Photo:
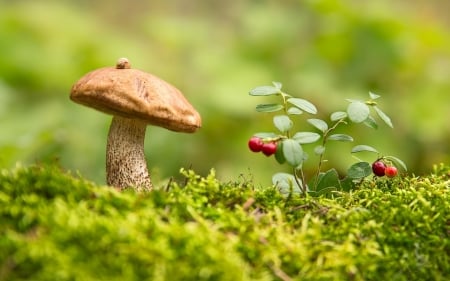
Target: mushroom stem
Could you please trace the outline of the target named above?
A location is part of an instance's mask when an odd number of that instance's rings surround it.
[[[138,191],[150,191],[152,188],[151,180],[148,172],[147,165],[144,154],[144,142],[146,126],[146,122],[139,120],[126,118],[118,116],[114,116],[109,131],[107,145],[106,166],[107,180],[107,184],[122,189],[132,186]]]

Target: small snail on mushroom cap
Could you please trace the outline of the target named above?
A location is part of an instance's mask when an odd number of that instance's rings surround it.
[[[153,189],[144,154],[144,138],[147,124],[163,127],[172,131],[192,133],[201,127],[201,118],[199,114],[177,88],[155,76],[136,69],[131,69],[128,59],[122,58],[117,61],[116,68],[110,67],[101,68],[88,73],[75,83],[71,89],[70,100],[93,108],[113,116],[108,136],[106,162],[107,184],[121,189],[132,186],[140,191]]]

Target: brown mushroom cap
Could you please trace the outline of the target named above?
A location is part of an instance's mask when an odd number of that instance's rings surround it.
[[[130,118],[143,120],[149,124],[163,127],[170,130],[180,132],[195,132],[201,125],[201,118],[199,114],[187,100],[180,91],[168,83],[155,76],[136,69],[130,69],[129,64],[127,60],[119,60],[116,68],[110,67],[101,68],[88,73],[72,86],[70,97],[73,101],[109,114]]]

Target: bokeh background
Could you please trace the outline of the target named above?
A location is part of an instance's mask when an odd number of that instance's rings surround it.
[[[343,172],[355,160],[350,154],[351,147],[357,144],[367,144],[375,147],[384,154],[397,156],[406,162],[411,172],[419,175],[430,171],[434,163],[449,163],[450,57],[450,2],[438,0],[388,0],[366,1],[355,0],[255,1],[186,1],[182,0],[124,1],[99,0],[11,1],[0,0],[0,166],[6,168],[37,162],[56,161],[62,166],[100,184],[106,183],[104,174],[106,138],[111,117],[71,102],[68,97],[72,84],[88,71],[105,66],[113,66],[118,57],[129,57],[133,67],[150,72],[177,86],[203,116],[203,128],[196,134],[181,134],[154,127],[148,127],[145,148],[149,166],[157,183],[178,174],[180,167],[190,167],[200,174],[207,174],[212,167],[220,179],[226,181],[246,177],[264,185],[270,184],[271,175],[284,169],[273,159],[249,152],[246,141],[254,132],[273,131],[271,115],[254,112],[255,104],[273,101],[269,98],[249,97],[248,90],[279,80],[287,93],[310,100],[319,108],[319,118],[327,118],[331,112],[346,109],[345,98],[366,99],[369,90],[381,95],[380,106],[394,120],[394,130],[381,125],[378,130],[352,125],[345,130],[356,138],[353,144],[340,143],[332,144],[327,152],[329,163]],[[296,120],[298,130],[313,130],[305,121],[306,115]],[[306,165],[315,166],[317,159],[312,157]]]

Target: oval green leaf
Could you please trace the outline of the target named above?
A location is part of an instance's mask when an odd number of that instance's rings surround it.
[[[282,146],[283,146],[283,142],[278,142],[277,149],[275,153],[275,157],[276,161],[280,164],[284,164],[286,161],[285,157],[284,156]]]
[[[287,112],[288,114],[295,115],[299,115],[303,113],[303,111],[296,107],[290,107]]]
[[[293,124],[292,120],[287,116],[285,115],[278,115],[273,117],[273,122],[275,126],[280,132],[284,133],[291,129]]]
[[[282,83],[280,82],[273,81],[272,83],[275,87],[276,88],[279,90],[281,90],[282,86]]]
[[[362,123],[365,125],[373,129],[378,129],[378,125],[376,121],[373,117],[369,115],[369,117]]]
[[[290,98],[286,101],[292,104],[302,110],[312,114],[316,114],[317,112],[317,110],[315,106],[310,102],[304,99],[296,98]]]
[[[348,177],[354,179],[360,179],[368,176],[371,175],[372,171],[371,165],[367,162],[359,162],[354,164],[348,169],[347,174],[348,172]]]
[[[355,184],[351,178],[349,177],[345,177],[344,179],[340,180],[341,190],[346,192],[350,191],[354,188]]]
[[[279,137],[278,136],[278,135],[274,133],[270,132],[260,132],[253,135],[260,138],[262,139],[275,138]]]
[[[325,147],[321,145],[317,146],[314,149],[314,153],[317,155],[322,155],[325,151]]]
[[[405,163],[403,161],[396,157],[392,156],[387,156],[383,157],[385,158],[392,161],[393,162],[394,162],[397,167],[399,166],[405,171],[407,171],[407,167]]]
[[[374,100],[380,98],[381,96],[369,91],[369,95],[372,100]]]
[[[368,118],[370,112],[369,108],[365,103],[358,101],[353,101],[355,102],[351,102],[347,108],[347,113],[350,120],[355,123],[360,123],[364,121]]]
[[[303,155],[303,150],[300,144],[296,141],[292,139],[285,139],[283,142],[282,146],[283,154],[286,160],[291,166],[296,167],[302,164],[304,158]]]
[[[301,187],[299,185],[295,179],[293,175],[286,173],[277,173],[272,176],[272,182],[280,191],[283,195],[288,195],[292,193],[301,193],[302,191]]]
[[[376,149],[370,146],[366,145],[358,145],[354,147],[353,147],[351,151],[351,153],[356,153],[365,151],[368,152],[379,153]]]
[[[285,107],[284,106],[280,104],[260,104],[256,106],[256,111],[261,112],[273,112],[281,110]]]
[[[328,126],[326,122],[320,119],[308,119],[307,122],[314,126],[314,127],[318,129],[324,133],[328,130]]]
[[[328,140],[332,140],[346,142],[352,142],[353,140],[354,139],[350,136],[345,134],[333,134],[328,137]]]
[[[318,192],[326,188],[333,187],[337,188],[335,189],[340,189],[340,185],[339,176],[336,170],[335,169],[331,169],[326,172],[320,175],[317,185],[317,186],[314,187],[314,190]]]
[[[253,96],[262,96],[275,95],[280,94],[280,90],[276,87],[272,86],[259,86],[249,91],[249,94]]]
[[[393,128],[393,125],[391,119],[380,109],[376,106],[372,107],[374,108],[377,114],[389,127]]]
[[[293,139],[301,144],[313,143],[320,139],[321,136],[317,133],[311,132],[298,132],[292,137]]]
[[[332,113],[330,117],[330,120],[334,122],[345,118],[348,116],[346,112],[341,111],[337,111],[337,112]]]

